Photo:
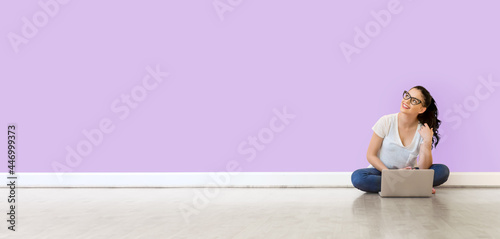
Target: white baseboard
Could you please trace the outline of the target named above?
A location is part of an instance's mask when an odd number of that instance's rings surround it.
[[[193,173],[176,172],[172,173],[66,173],[62,174],[52,173],[17,173],[16,187],[353,187],[351,183],[351,172],[242,172],[229,174],[228,172],[195,172]],[[439,187],[500,187],[500,172],[452,172],[449,177],[448,181]],[[0,185],[3,188],[7,187],[8,180],[7,177],[12,176],[5,173],[0,173],[0,177],[4,178],[7,183]]]

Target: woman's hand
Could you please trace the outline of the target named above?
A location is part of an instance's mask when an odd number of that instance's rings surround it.
[[[426,122],[418,131],[422,138],[427,142],[431,142],[433,137],[433,128],[429,128],[428,124]]]

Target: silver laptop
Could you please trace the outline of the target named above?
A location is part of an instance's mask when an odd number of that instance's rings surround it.
[[[432,189],[434,173],[434,170],[430,169],[416,169],[412,170],[400,169],[384,169],[382,172],[381,188],[381,192],[378,193],[382,197],[428,197],[432,196]]]

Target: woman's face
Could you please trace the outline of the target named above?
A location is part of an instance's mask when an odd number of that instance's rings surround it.
[[[423,107],[423,97],[420,91],[421,90],[415,89],[417,88],[413,88],[408,91],[407,99],[406,100],[403,96],[402,102],[400,107],[400,111],[406,113],[415,114],[419,114],[425,112],[426,107]],[[419,103],[415,105],[411,103]]]

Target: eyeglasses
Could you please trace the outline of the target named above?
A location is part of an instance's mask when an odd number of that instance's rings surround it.
[[[422,103],[422,101],[414,97],[413,97],[405,90],[403,94],[403,99],[407,100],[410,99],[411,99],[410,102],[412,105],[417,105],[421,103]]]

